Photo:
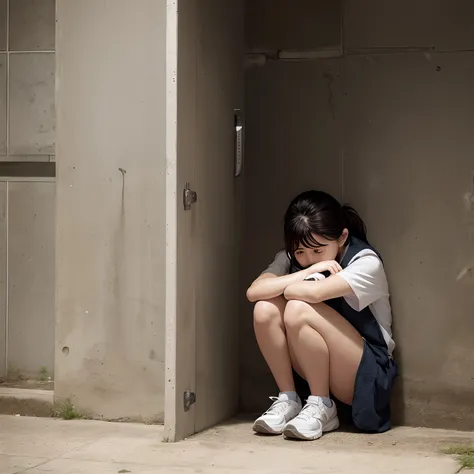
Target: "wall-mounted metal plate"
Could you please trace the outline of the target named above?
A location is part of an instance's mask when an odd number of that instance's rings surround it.
[[[234,112],[235,141],[235,148],[234,152],[235,156],[235,176],[237,177],[241,174],[243,165],[244,151],[244,124],[242,111],[239,109],[235,109]]]
[[[193,204],[197,202],[197,193],[194,191],[190,189],[190,183],[186,183],[183,192],[183,200],[184,210],[190,210]]]

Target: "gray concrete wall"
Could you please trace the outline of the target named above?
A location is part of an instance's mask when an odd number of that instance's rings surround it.
[[[0,377],[17,378],[34,378],[52,376],[54,367],[54,183],[35,182],[2,182],[2,200],[5,206],[0,216],[2,232],[0,254],[0,325],[2,329],[0,340]],[[32,176],[35,172],[31,167],[30,162],[41,162],[40,166],[50,167],[54,160],[55,110],[54,102],[55,38],[55,0],[1,0],[0,5],[0,177],[15,175]]]
[[[55,395],[60,398],[72,397],[78,409],[109,419],[162,420],[163,409],[164,367],[165,179],[165,2],[153,0],[86,0],[82,1],[58,0],[57,5],[57,102],[58,124],[57,136],[56,331],[56,376]]]
[[[0,161],[53,161],[55,152],[54,136],[55,132],[55,104],[54,100],[55,66],[55,0],[0,0],[0,7],[0,105]]]
[[[341,48],[346,53],[341,58],[308,62],[275,62],[246,71],[247,140],[246,237],[243,249],[248,260],[244,265],[242,288],[255,277],[281,245],[281,219],[291,196],[309,187],[322,188],[355,205],[368,223],[370,239],[382,252],[391,286],[398,360],[402,371],[394,401],[394,419],[405,424],[473,429],[474,417],[471,409],[474,392],[472,337],[473,282],[470,270],[462,280],[455,280],[461,271],[472,266],[474,253],[472,204],[474,139],[471,131],[474,124],[474,80],[473,31],[474,9],[470,1],[441,2],[385,2],[373,1],[346,1],[342,21],[327,20],[334,27],[321,39],[321,16],[332,18],[340,9],[334,4],[330,12],[322,1],[320,13],[305,19],[305,24],[315,24],[313,35],[294,43],[294,17],[301,4],[275,10],[263,1],[253,1],[246,14],[256,12],[277,29],[261,39],[257,20],[247,20],[247,44],[250,52],[294,48],[302,49]],[[242,318],[241,375],[241,405],[245,411],[259,411],[268,405],[266,397],[276,390],[253,340],[251,306],[244,303]],[[343,35],[333,30],[344,23]],[[344,44],[335,41],[343,36]]]
[[[8,201],[8,326],[8,350],[7,354],[8,368],[8,378],[13,379],[17,378],[46,379],[53,376],[54,364],[54,275],[55,181],[44,182],[35,181],[12,181],[7,183]]]

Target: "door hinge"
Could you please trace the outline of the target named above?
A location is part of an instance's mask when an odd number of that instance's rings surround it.
[[[189,411],[191,406],[196,402],[196,395],[195,393],[190,391],[191,390],[185,390],[183,399],[184,405],[184,410],[185,412]]]
[[[190,210],[192,205],[192,204],[196,203],[197,199],[197,193],[194,191],[190,189],[190,183],[186,183],[183,192],[183,200],[184,210]]]

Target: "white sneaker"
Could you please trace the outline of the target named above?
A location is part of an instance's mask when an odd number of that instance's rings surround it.
[[[280,394],[279,397],[270,397],[270,399],[274,401],[270,408],[260,417],[255,422],[253,426],[253,430],[258,433],[265,434],[281,434],[287,423],[289,421],[296,417],[302,408],[302,404],[300,399],[297,395],[297,401],[290,400],[286,394]]]
[[[337,410],[334,402],[330,408],[325,405],[321,397],[310,397],[307,401],[307,403],[298,416],[289,422],[284,429],[284,435],[288,438],[307,440],[314,440],[320,438],[326,432],[336,430],[339,426],[339,420],[337,416]]]

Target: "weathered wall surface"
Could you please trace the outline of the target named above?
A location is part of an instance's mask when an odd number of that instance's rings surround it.
[[[262,38],[257,21],[247,20],[247,45],[250,52],[293,48],[304,49],[340,48],[345,53],[339,58],[306,62],[274,62],[246,71],[247,150],[246,219],[242,290],[261,271],[281,245],[281,218],[291,197],[307,188],[323,188],[357,207],[367,222],[370,240],[382,251],[391,286],[395,335],[398,345],[396,355],[403,372],[398,382],[394,404],[394,419],[405,424],[470,429],[474,428],[474,415],[471,408],[474,389],[472,339],[473,282],[470,271],[458,282],[460,272],[474,263],[472,194],[473,190],[474,122],[474,76],[473,33],[474,8],[470,1],[440,2],[434,7],[430,2],[345,2],[344,9],[318,1],[320,9],[309,9],[304,24],[314,23],[313,34],[294,41],[294,24],[290,21],[304,5],[272,8],[265,1],[251,2],[246,15],[256,12],[270,24],[279,26]],[[246,303],[242,312],[241,403],[244,410],[256,411],[268,406],[266,397],[276,390],[253,339],[251,307]],[[316,28],[327,17],[332,30]],[[333,21],[338,13],[341,22]]]
[[[63,398],[73,397],[74,403],[82,410],[111,419],[162,420],[164,379],[164,331],[165,153],[165,2],[151,0],[81,1],[58,0],[57,9],[58,19],[57,42],[57,100],[58,122],[57,142],[56,333],[56,396]]]
[[[0,188],[2,207],[0,214],[1,227],[0,269],[0,377],[10,379],[53,377],[54,358],[54,179],[34,179],[42,175],[54,176],[55,132],[55,0],[0,0],[0,175],[3,182]]]

